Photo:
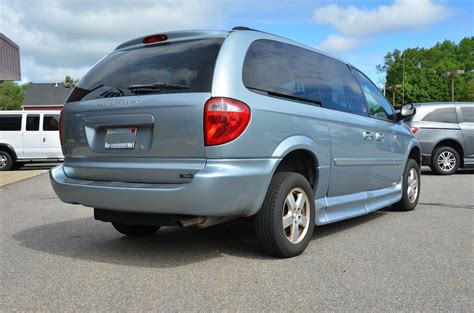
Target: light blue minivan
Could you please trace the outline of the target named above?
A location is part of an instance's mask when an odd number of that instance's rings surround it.
[[[375,85],[357,68],[317,50],[281,37],[243,27],[237,27],[230,31],[174,31],[142,37],[123,43],[94,66],[72,91],[61,114],[60,131],[65,163],[51,170],[51,182],[61,201],[93,207],[95,219],[112,223],[119,232],[133,236],[152,235],[162,226],[191,226],[206,227],[241,217],[254,217],[257,236],[263,250],[280,257],[290,257],[302,253],[310,241],[316,225],[322,225],[362,215],[391,205],[400,210],[414,210],[420,194],[420,147],[411,131],[401,120],[414,114],[415,108],[408,104],[397,113]]]

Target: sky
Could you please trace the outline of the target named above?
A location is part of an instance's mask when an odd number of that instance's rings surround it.
[[[398,49],[433,46],[437,42],[447,39],[456,42],[467,36],[474,36],[474,1],[455,0],[451,1],[421,0],[360,1],[258,0],[114,0],[0,0],[0,31],[20,46],[22,82],[60,82],[68,75],[79,79],[101,58],[122,42],[144,35],[182,29],[230,29],[235,26],[245,26],[272,33],[309,45],[341,58],[362,70],[378,85],[383,85],[385,74],[376,72],[376,65],[381,64],[386,53]]]

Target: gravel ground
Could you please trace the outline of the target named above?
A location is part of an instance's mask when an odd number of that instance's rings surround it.
[[[155,236],[144,239],[124,238],[108,224],[95,221],[89,208],[64,204],[55,197],[46,174],[0,188],[1,230],[1,244],[0,311],[34,310],[77,311],[103,310],[138,311],[317,311],[449,311],[474,312],[473,246],[474,170],[445,177],[432,175],[427,170],[422,177],[422,193],[419,205],[414,212],[396,212],[388,208],[362,217],[317,228],[313,240],[304,254],[295,258],[283,260],[266,257],[258,248],[251,220],[238,220],[203,230],[195,228],[163,228]]]

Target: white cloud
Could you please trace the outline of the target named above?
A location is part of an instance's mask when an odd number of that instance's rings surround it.
[[[367,39],[374,35],[390,33],[401,31],[419,31],[425,29],[434,24],[451,17],[453,13],[451,9],[445,5],[440,3],[436,3],[430,0],[395,0],[391,5],[381,5],[372,9],[356,7],[357,6],[341,6],[333,4],[328,5],[315,9],[313,19],[316,23],[325,24],[332,26],[342,34],[341,38],[333,35],[328,37],[321,45],[325,44],[329,46],[339,46],[347,51],[356,47],[356,42],[360,42],[363,38]]]
[[[353,50],[354,49],[359,46],[365,42],[365,40],[359,40],[355,38],[351,38],[339,35],[329,35],[318,47],[319,49],[330,52],[335,53],[341,53]]]
[[[343,7],[332,4],[316,9],[313,16],[314,22],[332,25],[344,35],[362,36],[406,30],[410,31],[423,29],[433,24],[441,21],[451,16],[451,10],[443,4],[438,4],[428,0],[396,0],[392,5],[382,5],[374,9],[358,8],[353,6]]]
[[[145,0],[128,1],[120,0],[111,1],[79,0],[62,1],[58,0],[40,1],[19,1],[7,0],[0,2],[0,11],[1,31],[20,46],[22,71],[23,80],[42,82],[63,79],[66,74],[76,77],[82,77],[88,68],[104,55],[112,50],[121,42],[144,35],[158,32],[181,29],[216,27],[220,25],[221,7],[215,4],[215,0],[202,1],[184,0],[161,1]]]

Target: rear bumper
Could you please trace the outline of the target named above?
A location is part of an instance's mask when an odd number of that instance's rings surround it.
[[[158,184],[93,181],[70,178],[65,173],[62,164],[50,170],[51,183],[56,194],[63,202],[78,204],[90,207],[120,211],[165,214],[177,214],[201,216],[225,216],[238,215],[249,216],[255,214],[259,209],[263,201],[274,170],[280,159],[269,159],[208,160],[205,167],[195,174],[194,178],[189,183],[179,184]]]

